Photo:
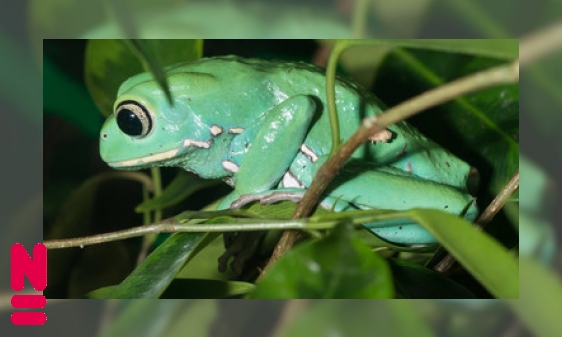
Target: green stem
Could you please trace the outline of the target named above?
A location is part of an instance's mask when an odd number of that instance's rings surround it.
[[[332,143],[330,155],[333,155],[339,147],[341,142],[340,137],[339,116],[338,118],[335,94],[336,70],[339,58],[341,54],[345,49],[346,44],[338,40],[335,44],[329,58],[326,73],[326,100],[330,122]]]
[[[215,223],[211,224],[185,223],[189,219],[211,216],[228,215],[244,215],[238,211],[201,212],[187,211],[174,217],[152,224],[129,228],[124,230],[78,238],[50,240],[44,242],[45,246],[50,249],[78,247],[149,235],[155,235],[159,233],[199,232],[230,232],[276,230],[323,230],[332,228],[342,221],[349,221],[356,226],[369,222],[403,218],[409,216],[407,212],[373,210],[344,212],[331,215],[325,219],[321,217],[311,220],[300,219],[296,220],[271,220],[256,218],[245,218],[242,222],[232,223]]]
[[[366,28],[366,22],[368,13],[369,5],[372,0],[358,0],[355,4],[352,20],[352,29],[354,37],[360,39],[365,36]]]

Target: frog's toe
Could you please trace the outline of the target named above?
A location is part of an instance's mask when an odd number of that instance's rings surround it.
[[[301,201],[304,194],[305,190],[297,188],[284,188],[286,189],[273,190],[252,194],[246,194],[241,196],[236,200],[232,202],[230,208],[234,209],[238,209],[250,203],[258,201],[262,204],[270,204],[282,201],[291,201],[297,203]]]

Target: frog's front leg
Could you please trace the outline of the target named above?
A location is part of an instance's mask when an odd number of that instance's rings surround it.
[[[307,95],[298,95],[287,99],[276,106],[266,113],[265,118],[259,125],[245,130],[244,133],[249,133],[252,140],[248,151],[244,156],[238,169],[234,174],[233,179],[235,186],[234,191],[225,198],[217,208],[222,209],[230,208],[232,203],[243,195],[259,193],[273,189],[289,168],[305,139],[313,117],[316,111],[316,102]]]
[[[218,209],[232,208],[235,202],[237,208],[241,207],[239,200],[245,196],[257,194],[274,189],[280,180],[289,168],[305,139],[312,120],[316,111],[316,103],[311,97],[304,95],[298,95],[287,99],[276,106],[266,113],[264,120],[258,126],[246,129],[246,136],[253,139],[248,151],[244,156],[239,168],[232,178],[235,185],[234,191],[224,198],[219,205]],[[238,236],[233,233],[225,233],[224,237],[227,250],[219,260],[219,270],[225,270],[227,261],[234,255],[237,260],[233,261],[233,266],[241,266],[251,253],[241,251],[247,246],[245,242],[233,242],[244,240],[257,240],[254,235],[243,234]]]

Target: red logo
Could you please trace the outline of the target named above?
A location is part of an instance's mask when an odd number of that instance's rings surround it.
[[[11,286],[12,290],[18,292],[24,290],[24,276],[26,276],[36,291],[41,292],[47,287],[47,249],[43,244],[39,243],[33,247],[33,258],[28,254],[23,245],[19,244],[14,244],[11,248]],[[20,309],[34,309],[43,308],[46,304],[46,298],[41,294],[35,294],[17,295],[12,296],[11,303],[13,308]],[[43,325],[47,319],[45,312],[31,311],[16,311],[11,316],[11,320],[14,325]]]

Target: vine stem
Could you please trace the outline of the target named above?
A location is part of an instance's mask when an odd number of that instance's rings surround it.
[[[354,134],[338,148],[336,152],[321,166],[293,215],[293,219],[307,217],[315,206],[321,195],[339,171],[343,164],[350,158],[354,151],[376,133],[385,130],[387,126],[406,119],[427,109],[452,100],[462,95],[502,84],[516,83],[519,79],[519,60],[508,64],[495,67],[490,69],[466,76],[421,94],[389,109],[384,114],[365,118]],[[301,236],[300,232],[292,230],[284,232],[262,274],[293,246],[295,242],[299,240]]]
[[[181,215],[175,217],[166,219],[149,225],[134,227],[123,230],[83,237],[64,239],[48,240],[43,242],[47,249],[55,249],[77,247],[83,248],[85,246],[143,236],[147,234],[190,232],[233,232],[248,231],[297,229],[302,230],[314,230],[325,229],[333,227],[337,221],[316,222],[308,222],[304,220],[269,221],[264,219],[245,219],[243,224],[236,223],[210,224],[190,224],[182,223],[183,220],[178,220]]]

